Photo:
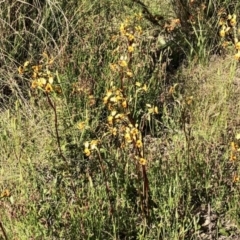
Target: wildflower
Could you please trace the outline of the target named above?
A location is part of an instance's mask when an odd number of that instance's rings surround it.
[[[133,128],[131,129],[131,133],[133,136],[137,136],[139,132],[137,128]]]
[[[115,119],[120,119],[121,121],[124,117],[124,114],[120,114],[122,113],[118,114],[115,116]]]
[[[140,82],[136,82],[135,84],[137,87],[141,87],[141,83]]]
[[[84,146],[85,148],[83,152],[84,152],[84,153],[87,157],[90,156],[91,152],[89,149],[89,145],[90,145],[88,141],[87,140],[84,144]]]
[[[136,19],[139,21],[143,18],[142,15],[142,13],[139,13],[135,15]]]
[[[236,134],[236,137],[234,137],[238,140],[240,140],[240,133]]]
[[[89,148],[89,144],[90,145],[88,141],[86,141],[85,143],[84,141],[84,146],[85,148]]]
[[[88,98],[89,105],[91,106],[95,105],[96,101],[94,96],[93,95],[89,95]]]
[[[48,69],[46,72],[47,76],[51,76],[51,73]]]
[[[118,71],[118,67],[117,64],[110,64],[110,69],[115,72]]]
[[[133,77],[133,74],[129,69],[126,73],[128,77],[131,77],[129,78]]]
[[[129,133],[126,133],[124,137],[126,142],[129,143],[133,142],[132,141],[132,139]]]
[[[48,93],[53,91],[52,85],[49,83],[47,83],[45,89],[46,92]]]
[[[149,114],[153,113],[154,114],[158,114],[159,113],[158,108],[159,107],[154,106],[156,107],[153,106],[152,108],[150,104],[147,104],[145,105],[150,108],[148,110]]]
[[[147,161],[145,160],[147,159],[141,158],[139,160],[140,165],[146,165]]]
[[[127,108],[127,101],[125,99],[122,103],[122,107],[125,108]]]
[[[158,109],[159,108],[155,106],[154,109],[154,113],[157,114],[159,113]]]
[[[109,99],[106,95],[103,99],[103,103],[106,105],[108,103],[108,99]]]
[[[36,65],[32,66],[33,71],[37,73],[40,71],[41,71],[42,67],[42,65]]]
[[[122,93],[120,89],[118,89],[115,91],[115,95],[118,96],[122,96]]]
[[[144,86],[142,88],[143,91],[147,92],[148,89],[146,84],[144,84]]]
[[[120,95],[116,96],[116,102],[120,102],[122,100],[122,96],[118,96]]]
[[[119,63],[120,66],[123,67],[127,67],[128,64],[127,63],[125,60],[120,60]]]
[[[128,33],[126,34],[125,34],[130,42],[132,42],[134,39],[134,35],[129,33]]]
[[[110,102],[115,103],[119,102],[118,101],[118,98],[114,96],[110,98]]]
[[[238,150],[238,146],[235,142],[231,142],[231,150],[233,151],[237,151]]]
[[[137,148],[141,148],[143,145],[141,140],[137,140],[136,142],[136,146]]]
[[[47,59],[49,58],[47,52],[45,50],[42,54],[43,57]]]
[[[24,63],[24,68],[28,67],[30,63],[31,62],[27,61]]]
[[[122,22],[119,29],[122,34],[125,34],[126,30],[125,32],[125,24],[123,23]]]
[[[110,128],[110,133],[114,136],[118,135],[117,134],[117,128],[115,126],[114,128]]]
[[[21,74],[21,76],[24,72],[24,68],[21,66],[17,68],[19,69],[18,70],[19,74]]]
[[[238,52],[234,55],[234,57],[237,61],[238,60],[240,59],[240,51]]]
[[[51,75],[48,79],[48,82],[51,84],[53,84],[53,77]]]
[[[238,42],[235,44],[235,48],[238,50],[240,50],[240,42]]]
[[[230,20],[230,25],[233,27],[235,27],[237,22],[236,21],[236,14],[233,14],[229,20]]]
[[[117,112],[118,111],[114,110],[111,112],[111,116],[114,116],[112,117],[116,116]]]
[[[54,59],[51,55],[51,57],[48,62],[49,65],[53,64],[54,60]]]
[[[34,71],[32,75],[32,78],[35,79],[38,77],[38,73]]]
[[[147,104],[145,105],[149,108],[151,108],[151,104]]]
[[[128,58],[127,55],[121,55],[120,60],[122,61],[124,61],[122,60],[127,61]]]
[[[109,125],[113,125],[113,116],[108,116],[107,120]]]
[[[225,34],[226,33],[230,32],[228,31],[232,29],[229,27],[228,26],[225,30]]]
[[[221,29],[219,32],[220,37],[223,37],[221,38],[225,37],[226,33],[224,29]]]
[[[191,104],[193,100],[193,96],[188,97],[186,100],[186,102],[189,106]]]
[[[84,149],[84,154],[88,157],[89,157],[91,153],[89,149],[87,148]]]
[[[95,150],[93,149],[97,148],[98,140],[92,140],[90,143],[91,150]]]
[[[77,126],[79,130],[83,130],[85,127],[85,121],[81,121],[83,122],[79,122]]]
[[[79,86],[78,84],[74,84],[73,89],[73,93],[79,93],[84,91],[84,88]]]
[[[140,34],[142,34],[142,30],[141,25],[140,27],[139,25],[135,27],[135,30]]]
[[[38,80],[40,88],[41,87],[43,87],[47,82],[48,81],[44,78],[39,78]]]
[[[222,44],[223,49],[224,48],[228,47],[228,46],[232,43],[228,41],[224,41]]]
[[[37,80],[33,80],[31,86],[32,89],[34,89],[38,87],[39,85]]]
[[[234,175],[233,180],[234,184],[235,183],[239,181],[239,177],[236,175]]]
[[[230,25],[233,27],[235,27],[237,23],[236,20],[237,19],[231,19],[230,21]]]
[[[129,46],[128,47],[128,52],[131,53],[134,51],[134,47],[131,45]]]
[[[230,162],[231,161],[235,161],[237,158],[236,153],[238,150],[238,146],[235,142],[231,142],[230,146],[231,145]]]
[[[237,159],[236,155],[232,152],[231,151],[230,157],[230,161],[235,161]]]
[[[3,191],[2,192],[0,196],[0,198],[9,197],[11,195],[9,190],[7,189],[6,189]]]
[[[105,97],[103,99],[104,104],[107,104],[109,100],[109,99],[112,95],[112,91],[108,90]]]

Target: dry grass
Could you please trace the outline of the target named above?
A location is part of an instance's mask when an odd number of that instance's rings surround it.
[[[239,239],[239,156],[236,135],[240,133],[239,103],[240,89],[238,64],[234,59],[231,50],[221,55],[210,55],[219,47],[206,39],[205,32],[198,30],[193,34],[194,29],[204,29],[208,21],[200,21],[198,26],[187,23],[184,29],[178,26],[170,33],[164,29],[165,24],[170,24],[173,12],[172,3],[181,1],[173,1],[158,10],[158,1],[144,3],[149,9],[149,13],[145,11],[140,23],[143,33],[134,38],[135,50],[132,55],[126,50],[133,43],[119,32],[119,25],[143,10],[145,5],[130,1],[103,2],[73,1],[65,3],[54,1],[4,2],[0,11],[1,44],[0,55],[0,101],[0,150],[0,225],[0,238],[5,240],[4,229],[9,239],[197,239]],[[113,136],[107,118],[113,111],[103,104],[104,97],[113,85],[117,86],[128,104],[127,108],[120,108],[127,117],[116,126],[123,130],[131,127],[128,121],[136,122],[142,138],[143,147],[137,147],[123,139],[125,135]],[[54,57],[54,63],[49,67],[54,77],[54,84],[60,89],[61,93],[48,93],[44,90],[31,89],[31,73],[19,74],[17,68],[28,60],[35,66],[44,62],[43,50]],[[112,71],[109,66],[122,60],[126,54],[131,60],[127,70]],[[85,145],[95,139],[99,141],[89,157],[83,154]],[[136,156],[143,158],[141,150],[148,164],[144,167],[136,161]],[[127,31],[134,33],[135,19]],[[147,178],[149,182],[149,191],[145,190]],[[218,41],[217,32],[211,39]],[[146,169],[146,177],[142,172],[138,169]],[[84,123],[84,127],[79,130],[79,123]],[[125,74],[132,71],[132,78]],[[145,83],[148,90],[141,90]],[[175,5],[179,13],[182,8]],[[157,17],[159,24],[154,25]],[[153,108],[155,113],[148,113]]]

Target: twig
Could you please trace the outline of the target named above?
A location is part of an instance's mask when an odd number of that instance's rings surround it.
[[[48,93],[46,93],[46,94],[48,101],[49,105],[50,105],[54,112],[54,117],[55,129],[57,141],[59,153],[61,157],[62,157],[65,162],[67,161],[64,155],[63,154],[61,147],[59,134],[58,127],[58,118],[56,108],[56,104],[52,102],[51,98],[50,98]]]
[[[131,0],[134,2],[140,5],[143,11],[144,17],[152,23],[152,24],[157,25],[162,27],[160,23],[159,24],[159,20],[162,21],[160,20],[164,20],[164,18],[165,17],[161,16],[156,15],[156,16],[151,13],[148,8],[144,3],[139,0]]]
[[[5,239],[6,240],[8,240],[8,238],[5,230],[1,221],[0,222],[0,228],[2,232]]]

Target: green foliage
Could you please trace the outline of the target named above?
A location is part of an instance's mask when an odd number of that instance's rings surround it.
[[[239,132],[239,105],[236,100],[240,95],[238,65],[240,48],[238,38],[239,4],[232,1],[193,1],[173,0],[160,5],[158,1],[120,0],[114,1],[31,1],[11,1],[1,3],[0,18],[1,34],[0,107],[0,154],[0,239],[199,239],[208,238],[217,239],[221,237],[240,238],[239,220]]]
[[[221,48],[218,31],[219,29],[219,22],[222,18],[226,18],[228,14],[234,14],[238,11],[240,6],[238,2],[230,1],[222,0],[224,1],[207,1],[198,0],[194,1],[178,0],[172,0],[174,11],[182,24],[179,34],[179,45],[182,46],[181,42],[185,42],[185,46],[183,50],[186,51],[187,57],[189,57],[189,60],[202,63],[207,63],[211,54],[218,53]]]

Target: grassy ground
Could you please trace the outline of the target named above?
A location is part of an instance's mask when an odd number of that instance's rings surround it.
[[[53,0],[39,2],[29,1],[1,3],[0,18],[1,35],[0,62],[0,129],[0,239],[194,239],[240,239],[239,177],[240,111],[239,99],[240,93],[240,79],[238,50],[235,18],[226,15],[237,13],[239,6],[231,1],[212,1],[206,6],[203,1],[192,1],[192,5],[179,0],[162,3],[155,1],[69,1],[65,3]],[[218,37],[222,28],[218,23],[222,17],[229,29],[223,37]]]

